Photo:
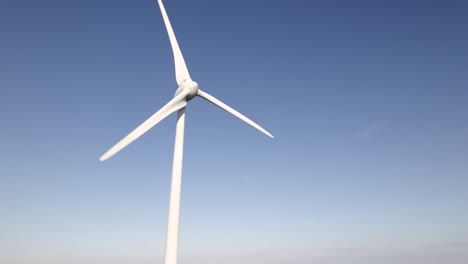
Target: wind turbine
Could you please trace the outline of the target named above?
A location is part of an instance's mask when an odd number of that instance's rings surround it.
[[[173,112],[178,111],[178,115],[176,127],[173,161],[168,220],[167,231],[165,259],[165,264],[177,264],[178,242],[180,211],[180,203],[183,151],[185,116],[185,107],[190,100],[198,96],[208,101],[230,113],[272,138],[274,137],[267,131],[245,116],[204,91],[200,90],[198,84],[191,79],[164,6],[162,0],[158,0],[158,2],[169,37],[174,57],[176,81],[179,86],[175,93],[174,98],[111,148],[99,158],[102,161],[106,160],[124,148]]]

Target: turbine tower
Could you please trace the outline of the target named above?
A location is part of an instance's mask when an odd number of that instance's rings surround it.
[[[165,105],[101,156],[99,159],[103,161],[111,157],[131,143],[173,112],[178,111],[175,138],[171,185],[169,204],[169,209],[166,244],[165,264],[177,264],[180,205],[183,152],[185,119],[185,107],[190,100],[197,96],[206,100],[230,113],[272,138],[274,137],[267,131],[245,116],[204,91],[200,90],[198,84],[191,79],[164,6],[162,0],[158,0],[159,5],[168,34],[174,56],[176,80],[179,87],[176,91],[174,98]]]

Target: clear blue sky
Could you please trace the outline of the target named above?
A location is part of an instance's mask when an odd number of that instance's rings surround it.
[[[275,135],[273,140],[205,101],[195,98],[187,108],[180,243],[180,263],[244,263],[345,264],[350,263],[463,264],[468,258],[468,1],[265,1],[166,0],[165,4],[192,77],[205,90],[252,118]],[[4,1],[0,1],[0,263],[14,264],[138,264],[163,263],[172,154],[176,118],[174,114],[110,160],[98,162],[100,155],[169,100],[177,88],[170,45],[156,1]]]

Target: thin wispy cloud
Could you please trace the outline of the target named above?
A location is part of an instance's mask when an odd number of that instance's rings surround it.
[[[358,132],[358,135],[361,137],[367,138],[372,136],[374,135],[383,129],[384,125],[385,125],[384,122],[377,122],[370,124]]]
[[[427,244],[423,246],[430,247],[438,247],[451,248],[455,248],[468,247],[468,242],[454,241],[453,242],[449,242],[439,243]]]
[[[368,247],[362,246],[356,246],[354,247],[343,247],[335,248],[336,251],[356,251],[361,250],[368,249]]]
[[[312,220],[308,220],[300,223],[297,223],[297,227],[295,227],[299,230],[310,230],[313,226],[317,224],[317,222]]]
[[[296,228],[299,230],[307,230],[311,229],[311,227],[317,224],[317,222],[312,220],[305,220],[307,221],[299,222],[298,221]]]

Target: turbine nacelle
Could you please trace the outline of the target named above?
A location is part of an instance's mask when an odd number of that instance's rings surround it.
[[[199,92],[199,88],[198,83],[195,82],[190,79],[187,79],[182,83],[176,91],[175,96],[176,96],[183,92],[187,93],[186,100],[187,101],[191,100],[192,99],[196,96],[197,96]]]

